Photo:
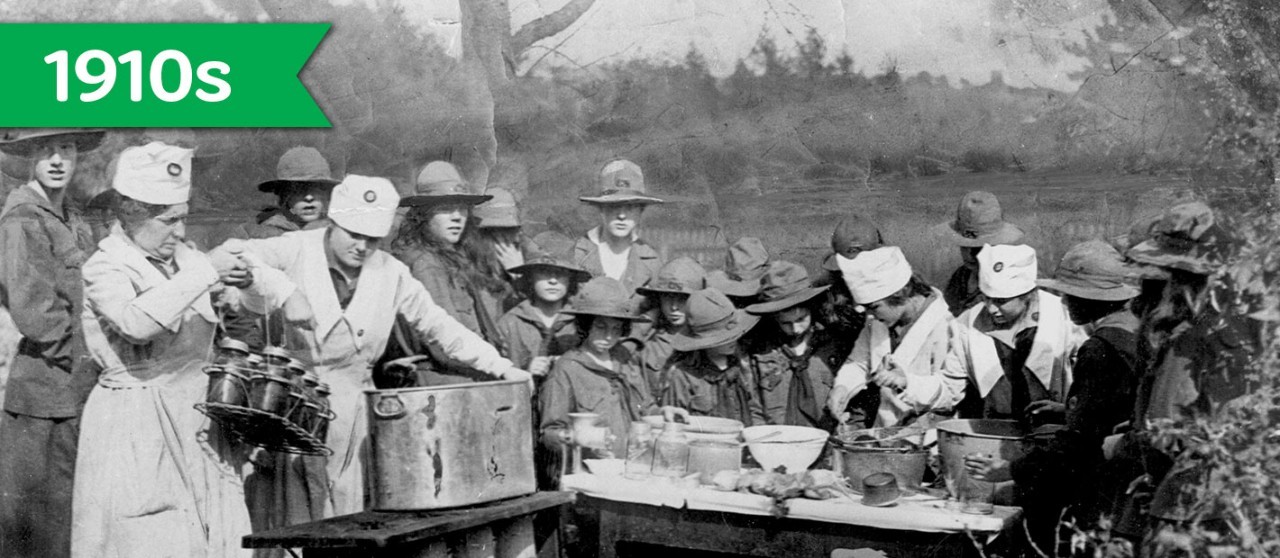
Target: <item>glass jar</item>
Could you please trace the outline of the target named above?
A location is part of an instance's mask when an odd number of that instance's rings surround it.
[[[238,340],[230,338],[225,338],[220,341],[212,363],[213,366],[223,366],[243,370],[249,367],[248,359],[251,353],[247,344]]]
[[[736,442],[717,440],[696,440],[690,443],[690,453],[688,469],[690,473],[696,472],[700,474],[700,481],[704,484],[712,484],[712,480],[716,474],[722,471],[739,471],[742,465],[742,445]]]
[[[641,479],[650,476],[653,464],[654,439],[651,425],[643,421],[635,421],[630,424],[627,442],[627,449],[624,475],[628,478]]]
[[[687,472],[690,447],[688,438],[684,431],[684,424],[667,421],[662,432],[657,438],[654,444],[654,455],[652,471],[653,476],[683,477]]]

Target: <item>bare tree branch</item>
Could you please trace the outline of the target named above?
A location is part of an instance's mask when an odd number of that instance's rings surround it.
[[[513,55],[517,56],[536,42],[542,39],[553,36],[565,30],[581,17],[595,2],[595,0],[571,0],[558,10],[552,13],[534,20],[526,24],[513,34],[511,41],[511,51]]]

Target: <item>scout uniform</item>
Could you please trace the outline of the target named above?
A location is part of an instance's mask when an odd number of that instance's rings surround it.
[[[0,554],[7,556],[67,556],[69,552],[71,501],[80,411],[95,379],[85,348],[79,317],[83,306],[83,288],[79,269],[93,243],[87,226],[62,204],[55,206],[41,184],[36,179],[10,192],[0,216],[0,303],[7,308],[21,337],[10,367],[4,399],[4,415],[0,419]],[[29,158],[42,141],[73,141],[79,154],[92,150],[101,142],[104,131],[48,130],[9,130],[0,140],[0,152]]]
[[[734,308],[727,296],[712,287],[691,293],[688,304],[689,333],[679,333],[671,341],[676,352],[663,373],[660,400],[662,404],[684,408],[694,415],[735,419],[748,426],[765,424],[767,419],[755,389],[758,384],[750,364],[740,350],[727,358],[727,366],[721,369],[704,350],[730,343],[736,343],[758,323],[759,317]]]
[[[372,368],[384,351],[394,323],[400,317],[413,335],[434,354],[495,377],[527,377],[484,340],[460,324],[432,301],[431,296],[405,265],[381,250],[373,250],[365,257],[357,277],[349,279],[329,265],[327,238],[334,226],[370,238],[380,238],[389,233],[400,198],[387,179],[349,175],[334,190],[329,209],[330,229],[291,232],[272,239],[237,241],[264,266],[285,272],[304,294],[315,312],[317,324],[315,332],[293,331],[290,339],[303,343],[318,376],[332,387],[331,408],[337,416],[330,425],[327,444],[334,453],[328,458],[331,510],[325,510],[337,516],[364,510],[363,463],[365,457],[362,449],[367,433],[363,390],[372,388]]]
[[[946,224],[947,237],[957,246],[964,248],[980,248],[986,245],[1012,245],[1021,243],[1024,234],[1020,228],[1003,220],[1003,213],[996,195],[982,191],[973,191],[965,194],[958,206],[955,220]],[[957,316],[982,301],[977,268],[963,264],[953,272],[943,292],[944,298],[952,313]]]
[[[821,329],[815,312],[810,312],[810,328],[799,337],[789,340],[779,331],[773,330],[770,335],[756,335],[757,342],[748,350],[750,364],[757,382],[756,390],[768,423],[816,427],[832,431],[835,424],[834,416],[824,408],[834,382],[834,372],[842,358],[835,354],[837,347]],[[773,263],[761,280],[760,302],[744,308],[749,313],[755,315],[771,315],[803,305],[812,306],[811,301],[827,292],[827,286],[812,286],[805,268],[791,262],[779,261]]]
[[[540,391],[539,398],[543,444],[559,448],[559,433],[570,428],[569,414],[578,412],[599,413],[601,423],[615,437],[610,448],[614,456],[625,456],[629,424],[660,411],[645,379],[637,357],[621,342],[611,349],[612,369],[602,366],[581,347],[568,351],[557,360]],[[572,300],[572,310],[563,311],[570,315],[604,317],[633,322],[642,321],[646,318],[634,314],[630,305],[631,292],[609,277],[596,277],[587,282]]]
[[[1071,512],[1077,521],[1092,524],[1101,512],[1109,512],[1114,505],[1112,500],[1126,489],[1133,475],[1115,475],[1104,460],[1102,450],[1103,441],[1117,425],[1129,419],[1137,383],[1149,351],[1138,333],[1138,318],[1126,307],[1086,324],[1092,335],[1079,347],[1065,409],[1065,429],[1055,432],[1051,438],[1031,446],[1026,456],[1009,464],[1033,536],[1050,545],[1064,507],[1073,506]],[[1053,279],[1038,280],[1042,288],[1088,301],[1124,302],[1136,297],[1140,291],[1136,285],[1140,272],[1124,263],[1120,254],[1108,244],[1094,240],[1075,245],[1064,254]]]
[[[526,369],[536,356],[558,356],[578,345],[579,339],[572,315],[561,312],[548,324],[534,306],[531,296],[502,316],[497,323],[497,328],[505,355],[518,367]],[[543,247],[525,255],[525,264],[511,269],[512,273],[525,275],[538,268],[549,268],[566,272],[571,276],[565,290],[573,292],[573,285],[584,283],[590,278],[589,274],[569,261],[572,240],[557,233],[549,232],[536,237],[534,241],[543,240],[534,248]],[[553,235],[565,239],[563,243],[554,241]],[[565,310],[570,309],[566,300]]]
[[[687,332],[688,321],[678,327],[665,320],[659,305],[662,294],[684,296],[686,303],[689,294],[707,287],[707,274],[699,263],[687,257],[681,257],[667,263],[659,272],[655,280],[648,286],[637,289],[636,293],[650,297],[650,305],[655,307],[644,314],[650,322],[641,322],[632,332],[632,337],[639,342],[641,359],[647,380],[656,392],[661,391],[661,374],[674,351],[672,340],[679,332]]]
[[[944,368],[952,405],[966,404],[959,408],[961,416],[969,418],[1021,418],[1026,405],[1041,399],[1064,403],[1071,383],[1071,367],[1075,352],[1084,338],[1083,330],[1071,323],[1059,296],[1036,289],[1036,259],[1034,250],[1028,246],[987,245],[978,253],[979,283],[983,295],[989,298],[1008,298],[1031,294],[1026,311],[1018,324],[1003,326],[994,323],[985,303],[973,306],[959,315],[952,324],[950,347]]]
[[[596,226],[576,241],[574,252],[575,263],[596,277],[607,276],[619,281],[629,292],[646,285],[656,276],[662,264],[659,254],[634,233],[629,248],[622,254],[612,254],[603,235],[609,234],[601,228]],[[603,166],[598,178],[599,196],[581,196],[579,200],[604,210],[613,205],[646,205],[664,203],[661,199],[647,195],[642,171],[636,164],[625,160],[617,160]]]
[[[329,222],[323,218],[303,224],[289,214],[290,208],[284,206],[288,189],[296,186],[317,185],[331,188],[340,181],[333,178],[329,164],[320,152],[312,147],[296,146],[285,152],[278,161],[276,178],[258,184],[258,191],[279,195],[279,206],[265,211],[252,223],[242,225],[239,232],[236,236],[242,238],[271,238],[287,232],[324,228]]]
[[[204,400],[207,378],[202,372],[218,322],[209,292],[219,284],[219,274],[206,256],[179,243],[170,261],[160,261],[139,248],[119,226],[86,262],[83,271],[86,299],[85,327],[93,353],[104,369],[84,408],[73,504],[72,555],[86,558],[108,556],[182,556],[215,557],[248,555],[239,543],[251,530],[240,474],[247,448],[233,441],[192,406]],[[190,190],[191,150],[155,142],[121,152],[112,185],[119,195],[150,204],[169,206],[188,202]],[[280,306],[296,289],[281,273],[261,269],[248,289],[224,293],[245,295],[239,300],[260,313]]]
[[[909,424],[930,411],[948,411],[952,406],[942,371],[949,345],[950,314],[940,294],[935,290],[924,302],[920,312],[904,330],[870,317],[836,378],[836,384],[853,396],[867,388],[869,375],[889,362],[896,363],[905,373],[906,386],[900,390],[885,386],[877,386],[879,401],[872,427],[886,427]],[[896,294],[909,284],[913,271],[899,248],[890,246],[861,252],[853,259],[836,256],[842,275],[855,303],[866,306]],[[836,401],[837,408],[844,407]]]
[[[396,258],[408,265],[414,278],[421,282],[431,296],[432,300],[456,320],[491,343],[498,343],[495,321],[502,313],[501,302],[484,295],[482,287],[447,263],[437,248],[409,242],[403,235],[400,239],[403,248],[395,251]],[[400,207],[427,207],[445,204],[459,204],[474,206],[492,198],[487,195],[472,194],[454,166],[448,163],[438,161],[427,164],[417,177],[414,194],[400,200]],[[452,257],[465,258],[465,254],[459,250]],[[442,248],[446,250],[458,250],[455,246]]]
[[[1158,418],[1184,420],[1213,415],[1254,390],[1257,386],[1248,377],[1255,371],[1259,357],[1260,322],[1244,316],[1231,315],[1223,311],[1212,292],[1206,288],[1194,293],[1194,316],[1171,328],[1172,332],[1157,352],[1138,388],[1134,425],[1142,434],[1149,420]],[[1126,255],[1136,262],[1165,269],[1174,274],[1169,287],[1177,287],[1177,277],[1211,276],[1229,260],[1238,241],[1218,223],[1209,207],[1198,201],[1170,207],[1151,227],[1151,237],[1130,249]],[[1180,522],[1194,516],[1194,504],[1184,500],[1184,487],[1205,482],[1203,466],[1194,460],[1184,461],[1147,450],[1145,455],[1160,454],[1162,459],[1148,460],[1146,472],[1154,478],[1155,490],[1150,505],[1150,516]],[[1198,516],[1203,520],[1220,519],[1217,511]],[[1142,435],[1130,437],[1136,446],[1143,447]]]

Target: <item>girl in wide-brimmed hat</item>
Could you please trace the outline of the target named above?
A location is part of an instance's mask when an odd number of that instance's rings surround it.
[[[247,238],[268,238],[292,231],[325,227],[328,223],[326,217],[331,191],[340,181],[333,177],[329,164],[322,154],[313,147],[297,146],[289,149],[278,160],[276,178],[259,183],[258,191],[277,195],[277,206],[264,211],[256,217],[254,222],[243,226],[240,236]]]
[[[963,263],[953,273],[943,291],[944,297],[953,315],[958,315],[981,301],[982,294],[978,283],[977,254],[984,245],[1011,245],[1023,243],[1024,233],[1019,227],[1004,220],[1003,211],[996,196],[989,192],[972,190],[964,195],[958,205],[955,219],[941,227],[946,238],[959,248]]]
[[[836,259],[855,303],[863,307],[869,319],[839,372],[830,397],[829,408],[837,414],[843,411],[851,397],[869,388],[878,392],[879,401],[874,418],[863,427],[887,427],[908,424],[932,411],[950,409],[951,402],[942,373],[948,350],[951,315],[940,292],[928,285],[915,274],[899,248],[890,246],[862,252],[850,259],[838,254]]]
[[[1105,462],[1102,447],[1117,425],[1131,419],[1137,385],[1150,350],[1139,333],[1139,321],[1130,308],[1131,301],[1140,294],[1137,285],[1143,271],[1126,264],[1119,253],[1107,243],[1096,240],[1076,244],[1065,253],[1053,278],[1038,280],[1039,287],[1061,294],[1072,321],[1092,332],[1076,353],[1072,382],[1065,405],[1039,401],[1033,413],[1045,416],[1036,422],[1064,422],[1066,429],[1055,434],[1049,443],[1035,444],[1024,458],[1010,462],[997,455],[975,454],[966,457],[966,465],[975,478],[996,481],[1014,479],[1025,496],[1024,505],[1032,535],[1048,545],[1065,507],[1078,525],[1092,525],[1102,512],[1110,512],[1113,502],[1141,472],[1120,473]]]
[[[660,381],[660,375],[674,351],[672,340],[675,335],[688,332],[687,305],[690,294],[707,287],[707,274],[700,264],[688,257],[680,257],[664,265],[651,285],[637,289],[637,293],[648,297],[647,303],[652,309],[644,314],[650,320],[632,333],[633,337],[640,343],[642,359],[650,385],[657,387]]]
[[[502,311],[509,311],[525,297],[516,286],[516,276],[510,271],[524,263],[524,253],[537,248],[523,233],[515,196],[508,189],[495,187],[484,192],[492,198],[476,206],[473,211],[467,226],[471,233],[464,235],[461,242],[462,249],[468,254],[480,273],[495,280],[487,284],[486,294],[494,298]],[[572,259],[571,251],[563,255],[567,261]]]
[[[548,372],[552,360],[578,344],[578,334],[573,325],[574,317],[562,311],[569,309],[568,299],[576,294],[580,285],[590,279],[590,275],[569,260],[572,249],[572,239],[559,233],[549,231],[536,236],[530,249],[525,255],[523,264],[509,269],[518,276],[517,284],[525,299],[498,319],[497,326],[504,352],[512,362],[536,376],[543,376]]]
[[[711,271],[707,277],[708,286],[715,288],[729,297],[736,307],[743,308],[755,302],[761,288],[761,279],[769,268],[771,262],[770,255],[761,241],[754,237],[742,237],[730,246],[726,254],[724,269]]]
[[[464,236],[470,234],[469,219],[473,207],[490,199],[488,195],[473,194],[453,164],[437,161],[427,164],[417,177],[414,193],[401,199],[400,206],[409,208],[391,248],[394,255],[409,266],[414,276],[426,287],[434,302],[466,327],[496,345],[499,341],[495,320],[503,313],[500,302],[486,292],[503,290],[502,281],[482,273],[472,258],[460,248]]]
[[[627,290],[632,291],[647,284],[657,273],[662,264],[660,256],[652,247],[640,240],[639,229],[641,215],[648,205],[664,203],[660,199],[647,194],[643,175],[639,166],[630,161],[619,159],[606,164],[600,171],[597,185],[600,195],[579,197],[581,201],[597,207],[600,212],[600,225],[588,231],[575,245],[574,261],[595,276],[606,276],[621,282]]]
[[[765,424],[767,420],[754,388],[757,382],[738,341],[758,323],[759,317],[735,308],[726,295],[711,287],[690,294],[687,306],[688,332],[673,336],[672,345],[676,352],[663,373],[660,399],[663,403],[687,409],[691,414],[740,420],[747,426]]]
[[[55,129],[6,129],[0,137],[0,152],[29,160],[29,181],[8,194],[0,220],[0,243],[5,252],[0,264],[0,302],[13,314],[21,340],[10,364],[4,415],[0,420],[0,445],[6,453],[0,461],[0,548],[15,556],[66,556],[69,551],[72,473],[76,460],[77,417],[95,377],[82,343],[81,315],[83,294],[80,264],[94,250],[89,229],[64,203],[80,155],[99,146],[105,132],[99,130]],[[32,521],[33,510],[40,510],[41,521]]]
[[[844,357],[815,319],[828,287],[812,285],[805,267],[786,261],[773,262],[768,272],[762,277],[759,302],[745,308],[748,313],[765,316],[765,322],[752,337],[754,341],[748,348],[749,359],[757,382],[757,391],[769,423],[817,427],[830,430],[834,427],[834,421],[825,404],[834,379],[834,373]]]
[[[569,443],[569,413],[586,412],[599,414],[599,422],[615,437],[607,448],[592,448],[599,453],[602,449],[616,456],[625,456],[626,438],[630,423],[663,411],[658,405],[643,375],[638,357],[620,342],[629,332],[631,324],[646,319],[635,314],[631,302],[631,293],[617,281],[606,277],[596,277],[585,283],[571,302],[572,310],[561,310],[575,317],[575,325],[582,340],[580,345],[557,359],[539,394],[542,440],[547,445],[557,447]],[[673,409],[666,409],[665,414],[681,414]]]

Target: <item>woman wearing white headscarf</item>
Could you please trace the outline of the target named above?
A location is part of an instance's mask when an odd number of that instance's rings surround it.
[[[73,501],[72,555],[78,557],[129,556],[223,557],[249,554],[240,548],[240,538],[251,532],[240,476],[246,451],[192,407],[203,400],[207,380],[201,369],[212,345],[217,320],[210,291],[233,285],[222,293],[260,311],[271,310],[296,290],[282,273],[263,269],[250,277],[245,259],[226,253],[210,258],[183,243],[190,190],[191,150],[156,142],[122,151],[112,185],[118,197],[115,210],[119,223],[83,266],[86,298],[85,328],[91,352],[105,368],[84,409]],[[309,322],[311,309],[296,295],[285,305],[288,317]]]
[[[948,351],[951,315],[941,293],[916,276],[898,247],[889,246],[861,252],[851,259],[836,253],[835,258],[855,303],[865,308],[868,319],[847,359],[838,373],[829,400],[830,410],[838,417],[852,397],[873,384],[879,391],[879,404],[875,419],[865,427],[887,427],[909,423],[929,412],[950,410],[951,402],[942,372]]]

